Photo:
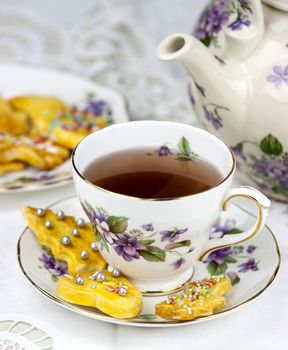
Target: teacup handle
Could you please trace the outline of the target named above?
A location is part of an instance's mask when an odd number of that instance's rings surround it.
[[[200,256],[199,260],[201,261],[205,259],[209,253],[210,253],[214,250],[241,243],[251,238],[259,232],[260,232],[265,224],[271,202],[266,196],[259,191],[251,187],[244,186],[242,187],[238,187],[230,190],[226,196],[223,203],[222,210],[225,211],[228,209],[228,205],[231,200],[236,197],[241,197],[246,198],[254,202],[258,209],[257,221],[251,228],[244,232],[238,234],[225,236],[219,239],[210,239],[205,247],[205,252]]]

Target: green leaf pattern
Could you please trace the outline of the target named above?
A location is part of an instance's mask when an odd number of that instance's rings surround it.
[[[176,159],[184,161],[193,161],[199,156],[194,152],[192,150],[190,144],[187,138],[183,136],[182,136],[178,143],[176,148],[171,147],[168,143],[163,145],[156,151],[160,157],[165,156],[175,156]]]
[[[269,192],[276,195],[276,197],[282,200],[287,200],[288,196],[288,154],[287,150],[285,151],[281,140],[280,140],[271,133],[262,138],[259,143],[250,141],[243,141],[231,147],[237,159],[238,165],[242,172],[246,173],[252,181],[256,183],[261,189],[268,193]]]

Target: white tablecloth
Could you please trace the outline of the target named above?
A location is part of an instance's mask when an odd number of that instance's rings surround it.
[[[134,118],[172,119],[182,121],[193,121],[185,90],[185,74],[179,66],[158,62],[154,55],[156,45],[163,36],[178,31],[189,32],[205,1],[169,0],[142,1],[138,0],[72,0],[59,1],[12,0],[0,3],[0,61],[23,62],[62,68],[73,71],[120,89],[129,99]],[[31,324],[43,330],[53,338],[55,349],[128,349],[145,349],[162,348],[166,350],[183,349],[239,349],[287,349],[288,295],[287,251],[288,247],[288,214],[287,205],[274,203],[268,221],[279,242],[283,259],[278,277],[268,290],[255,301],[237,312],[209,322],[173,329],[147,329],[123,327],[92,320],[63,309],[46,299],[35,290],[21,273],[17,263],[16,246],[18,238],[25,225],[19,209],[26,204],[42,207],[74,194],[73,185],[67,185],[56,189],[25,193],[0,195],[0,321],[6,319],[22,320],[28,318]],[[111,44],[115,38],[118,42],[117,49]]]

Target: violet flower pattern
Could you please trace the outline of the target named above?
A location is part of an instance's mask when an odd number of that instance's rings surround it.
[[[250,7],[250,0],[216,0],[209,4],[203,13],[195,29],[194,34],[204,44],[209,47],[213,43],[219,47],[218,36],[221,31],[226,27],[234,31],[237,30],[241,30],[245,27],[249,27],[251,24],[251,17],[252,11]]]
[[[248,27],[251,25],[251,20],[246,16],[242,16],[244,17],[238,17],[235,21],[228,25],[228,29],[229,28],[234,31],[236,30],[240,30],[244,28],[245,26]]]
[[[280,89],[284,85],[288,86],[288,66],[282,67],[278,65],[275,65],[272,70],[273,70],[273,73],[268,75],[266,78],[267,81],[275,85],[276,88]]]
[[[251,254],[255,251],[256,247],[257,246],[251,245],[250,244],[247,248],[247,253],[250,254]]]
[[[222,118],[218,115],[216,115],[210,110],[205,106],[203,106],[203,108],[204,114],[207,120],[207,121],[211,123],[215,130],[219,130],[219,129],[223,128],[223,123]]]
[[[209,256],[205,259],[205,263],[209,263],[208,264],[213,262],[217,264],[222,264],[224,263],[226,258],[230,256],[232,253],[231,247],[226,247],[214,251],[209,254]]]
[[[197,82],[195,82],[195,84],[196,88],[199,93],[199,100],[200,100],[202,104],[203,116],[204,120],[210,124],[214,129],[218,131],[224,127],[223,122],[221,115],[224,111],[231,111],[227,107],[215,103],[210,101],[207,96],[206,93],[205,89]]]
[[[86,113],[90,114],[94,116],[98,116],[102,118],[105,121],[106,125],[110,125],[114,122],[111,108],[109,104],[105,101],[97,98],[94,93],[88,93],[86,97],[86,104],[83,109],[83,112]]]
[[[257,265],[258,265],[258,263],[257,261],[256,263],[254,258],[252,258],[245,262],[239,265],[238,266],[239,269],[238,272],[245,272],[243,273],[250,271],[248,270],[254,271],[258,271],[259,269]]]
[[[211,275],[215,275],[226,274],[230,278],[232,285],[239,283],[241,279],[240,277],[241,273],[245,273],[250,271],[255,272],[259,270],[258,265],[260,261],[256,262],[253,255],[257,250],[257,246],[250,244],[246,246],[242,245],[237,245],[221,248],[211,252],[204,261],[205,264],[207,264],[207,270]],[[211,234],[211,237],[216,238],[215,232],[220,232],[217,238],[222,238],[226,234],[233,234],[242,232],[236,225],[235,220],[228,219],[223,223],[217,221],[213,226]]]
[[[276,194],[280,198],[285,200],[288,196],[288,155],[280,141],[274,135],[270,134],[261,139],[259,143],[255,143],[246,141],[240,142],[235,146],[231,146],[233,150],[241,169],[245,169],[245,171],[253,181],[255,181],[262,190]]]
[[[154,227],[152,223],[148,223],[150,224],[145,224],[141,226],[143,230],[148,231],[149,232],[154,231]]]
[[[88,102],[86,107],[85,107],[84,111],[92,114],[93,115],[98,116],[102,115],[104,108],[106,104],[104,101],[100,100],[98,101],[92,100]]]
[[[134,237],[129,235],[128,233],[122,233],[117,236],[117,239],[114,240],[113,245],[113,246],[115,250],[118,255],[123,257],[126,261],[130,262],[134,259],[139,259],[140,257],[139,251],[141,251],[146,250],[146,246],[140,243],[138,238],[134,236]]]
[[[177,260],[170,265],[172,265],[174,269],[178,269],[185,263],[185,259],[181,258]]]
[[[207,7],[200,18],[200,20],[195,29],[194,34],[195,36],[208,46],[210,45],[212,38],[215,38],[229,19],[228,6],[231,0],[217,0],[212,2],[212,4]]]
[[[225,232],[229,232],[230,228],[230,225],[225,223],[222,224],[220,221],[216,221],[213,225],[211,231],[211,233],[209,239],[220,238],[221,238],[227,233]]]
[[[180,268],[186,262],[184,258],[187,254],[191,254],[194,250],[191,240],[184,239],[180,240],[188,230],[187,228],[181,229],[175,228],[164,230],[158,230],[156,225],[150,222],[140,225],[140,227],[129,227],[129,217],[110,215],[104,208],[100,207],[93,208],[86,200],[82,206],[94,225],[95,231],[95,239],[100,245],[100,250],[105,250],[109,252],[112,249],[127,262],[135,260],[143,259],[150,262],[157,263],[166,261],[167,257],[172,257],[176,256],[178,262],[173,261],[170,268]],[[168,241],[170,245],[163,245],[163,241]]]
[[[169,147],[165,145],[161,146],[157,152],[160,157],[166,157],[170,155],[174,155],[173,154]]]
[[[182,229],[179,230],[175,228],[174,230],[165,230],[160,232],[161,238],[161,242],[165,241],[174,242],[179,239],[180,235],[185,233],[186,231],[187,233],[188,228]]]
[[[34,176],[24,176],[18,177],[13,180],[13,183],[28,183],[43,182],[55,180],[56,182],[58,176],[60,181],[63,177],[63,173],[59,174],[46,172],[42,172]]]
[[[247,159],[246,155],[243,152],[243,147],[241,143],[237,144],[235,146],[231,146],[231,148],[233,152],[235,155],[236,156],[240,158],[244,161],[248,160]]]
[[[209,238],[210,239],[221,238],[225,235],[230,234],[234,234],[241,233],[242,231],[235,227],[235,221],[230,219],[228,219],[224,222],[221,222],[221,220],[217,220],[212,226],[211,231]]]
[[[52,255],[49,255],[44,253],[37,259],[41,262],[44,269],[48,270],[51,275],[51,278],[53,282],[57,282],[58,278],[68,273],[68,268],[66,263],[55,259]]]

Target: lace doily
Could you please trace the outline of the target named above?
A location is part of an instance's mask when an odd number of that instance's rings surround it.
[[[34,319],[23,315],[8,314],[0,316],[0,350],[46,350],[63,349],[64,344],[59,345],[58,341],[62,338],[54,328],[39,320]],[[57,343],[56,345],[55,339],[57,339]]]
[[[146,4],[129,0],[108,0],[102,1],[98,0],[85,11],[77,16],[77,19],[62,26],[53,26],[40,20],[38,15],[27,12],[20,12],[4,7],[0,14],[0,61],[9,61],[50,66],[75,72],[101,83],[117,89],[127,98],[133,119],[163,119],[192,123],[193,115],[189,103],[185,87],[186,75],[182,68],[158,61],[155,52],[157,44],[163,37],[155,38],[153,34],[157,28],[149,28],[146,23],[149,17],[148,10],[158,12],[161,16],[161,6],[170,6],[163,1],[155,3]],[[158,23],[150,23],[159,29],[163,20],[160,15]],[[168,28],[163,32],[163,36],[170,33]]]

